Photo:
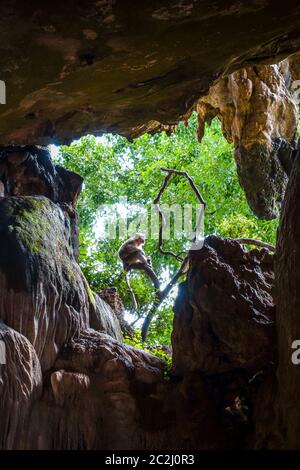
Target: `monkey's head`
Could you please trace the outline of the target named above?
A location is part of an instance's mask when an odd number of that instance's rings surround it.
[[[145,237],[144,235],[140,233],[136,233],[135,237],[134,235],[134,240],[137,245],[144,245],[145,241]]]

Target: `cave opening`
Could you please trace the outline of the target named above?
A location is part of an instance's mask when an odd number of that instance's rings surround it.
[[[88,0],[43,2],[15,0],[0,3],[0,242],[0,449],[92,450],[118,450],[281,449],[299,449],[300,435],[300,329],[299,324],[300,282],[299,204],[300,156],[298,142],[300,63],[299,57],[300,9],[294,1],[182,0],[178,1]],[[157,288],[137,267],[128,274],[131,287],[126,284],[117,254],[121,242],[129,236],[127,226],[146,234],[145,259],[148,254],[164,291],[179,271],[177,289],[155,312],[145,343],[130,329],[150,314],[157,298]],[[160,194],[159,207],[167,206],[169,235],[162,241],[168,257],[152,233],[151,209]],[[189,250],[197,220],[197,190],[206,200],[202,249]],[[130,289],[134,292],[139,306],[135,309]],[[187,258],[186,270],[179,270]]]
[[[78,200],[77,210],[79,215],[79,263],[92,290],[105,297],[108,288],[116,287],[125,308],[125,320],[134,327],[130,335],[125,331],[126,342],[161,355],[161,347],[168,355],[162,354],[170,366],[171,358],[171,335],[173,327],[173,305],[178,292],[176,285],[153,319],[146,344],[141,341],[140,330],[144,319],[153,301],[154,292],[149,279],[140,272],[131,274],[130,283],[137,303],[134,307],[132,294],[122,274],[122,270],[118,256],[118,249],[125,240],[139,231],[146,235],[146,252],[151,256],[153,266],[163,288],[167,285],[174,270],[179,265],[176,259],[165,257],[158,250],[158,234],[151,205],[163,179],[160,168],[164,167],[187,171],[202,192],[208,206],[204,221],[204,236],[213,235],[228,238],[258,239],[275,246],[278,217],[271,220],[260,219],[252,212],[238,178],[234,156],[234,146],[227,141],[223,135],[221,122],[216,116],[206,127],[203,139],[199,143],[199,116],[195,111],[186,123],[181,122],[172,131],[145,135],[131,141],[118,135],[104,134],[100,137],[87,136],[75,141],[69,146],[50,146],[50,152],[54,162],[71,171],[78,173],[83,179],[83,187]],[[165,248],[174,252],[182,252],[188,248],[187,222],[195,222],[195,211],[189,214],[191,221],[184,221],[184,208],[193,209],[196,201],[186,184],[177,178],[174,185],[164,195],[165,215],[171,206],[179,205],[179,220],[175,220],[174,209],[169,215],[170,229],[163,232]]]

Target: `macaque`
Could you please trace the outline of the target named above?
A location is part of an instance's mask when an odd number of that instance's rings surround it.
[[[143,247],[145,243],[145,236],[139,233],[135,233],[137,234],[123,243],[118,252],[120,260],[122,261],[124,270],[128,270],[129,267],[133,265],[140,264],[151,267],[151,258],[144,253]]]
[[[143,249],[145,241],[145,236],[139,233],[135,233],[137,234],[123,243],[118,252],[120,260],[122,261],[125,272],[127,272],[131,269],[143,270],[149,277],[152,281],[157,291],[160,289],[160,282],[152,268],[151,257],[147,256]],[[126,275],[126,280],[129,287],[129,282]]]

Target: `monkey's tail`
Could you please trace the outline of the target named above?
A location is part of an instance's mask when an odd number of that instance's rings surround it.
[[[135,295],[130,284],[128,277],[128,274],[125,270],[125,277],[129,292],[130,292],[133,302],[135,311],[136,310],[138,310],[138,306]]]

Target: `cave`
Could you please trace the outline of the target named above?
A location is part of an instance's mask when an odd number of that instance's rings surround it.
[[[300,4],[294,1],[252,0],[210,2],[206,0],[72,0],[39,2],[35,0],[2,0],[0,7],[0,80],[0,279],[1,293],[0,322],[0,450],[58,450],[151,451],[248,450],[300,450],[300,365],[293,358],[300,344],[300,252],[300,154],[298,144],[300,69]],[[127,325],[110,298],[93,293],[78,263],[78,221],[76,206],[84,182],[82,176],[53,162],[48,145],[67,145],[85,135],[119,134],[131,140],[146,133],[172,132],[179,122],[188,120],[193,112],[198,113],[198,139],[203,140],[206,123],[217,117],[221,120],[223,136],[232,143],[239,181],[251,209],[258,219],[271,220],[280,215],[275,252],[260,247],[246,251],[236,239],[207,236],[201,249],[190,253],[186,280],[180,284],[174,306],[171,377],[165,377],[163,361],[148,352],[124,344],[122,331]]]

